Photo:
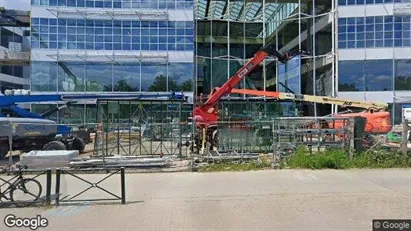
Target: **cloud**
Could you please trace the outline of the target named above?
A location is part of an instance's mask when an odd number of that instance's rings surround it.
[[[6,8],[7,9],[26,10],[30,10],[30,0],[0,0],[0,6],[2,6]]]

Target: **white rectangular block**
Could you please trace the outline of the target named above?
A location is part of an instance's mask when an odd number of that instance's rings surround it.
[[[58,168],[69,168],[69,162],[74,159],[80,156],[78,151],[71,150],[69,151],[32,151],[28,153],[25,153],[20,156],[20,161],[22,165],[27,165],[29,169],[40,169],[53,168],[51,169]]]

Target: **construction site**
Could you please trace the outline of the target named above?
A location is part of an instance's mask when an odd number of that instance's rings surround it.
[[[411,6],[408,0],[355,1],[345,0],[30,0],[6,1],[13,9],[0,6],[0,218],[0,230],[18,228],[34,230],[244,230],[395,230],[408,230],[411,220],[380,220],[409,218],[411,187]]]
[[[27,66],[31,69],[31,79],[3,76],[3,86],[9,81],[22,88],[5,87],[0,97],[1,123],[0,155],[12,162],[13,156],[37,153],[41,156],[41,151],[68,151],[67,156],[74,155],[65,166],[75,168],[111,166],[159,167],[168,166],[175,160],[186,160],[187,168],[200,161],[259,159],[259,155],[269,155],[274,167],[278,161],[291,154],[300,146],[309,147],[310,152],[341,147],[350,156],[368,149],[397,149],[407,154],[410,144],[409,126],[410,114],[408,91],[398,90],[396,79],[391,89],[392,98],[382,100],[378,95],[380,85],[370,85],[375,80],[367,79],[364,84],[368,96],[363,100],[355,96],[355,92],[344,92],[345,70],[338,69],[344,62],[345,49],[339,50],[341,31],[351,26],[341,26],[336,16],[339,6],[333,1],[302,1],[297,3],[224,1],[204,0],[192,4],[194,16],[194,63],[186,63],[185,69],[192,65],[193,76],[175,72],[173,56],[180,54],[190,54],[190,47],[162,52],[160,45],[153,54],[151,47],[143,53],[143,43],[135,54],[115,49],[97,49],[97,39],[92,48],[81,49],[83,41],[81,29],[89,30],[89,20],[97,36],[101,31],[114,33],[116,23],[127,17],[131,31],[137,28],[142,37],[143,22],[153,22],[146,29],[150,30],[155,23],[159,32],[163,28],[160,22],[172,22],[172,13],[161,11],[137,11],[117,12],[115,8],[104,12],[96,6],[76,9],[34,2],[32,12],[2,9],[2,28],[17,28],[23,31],[12,36],[12,40],[24,41],[27,36],[31,41],[31,50],[9,48],[2,50],[2,65],[17,68]],[[146,90],[146,65],[164,70],[165,80],[158,89]],[[66,28],[57,34],[72,30],[77,34],[77,48],[71,40],[52,40],[55,24],[63,23]],[[392,15],[406,26],[407,5],[394,4]],[[93,77],[95,67],[110,71],[110,85],[99,86],[107,81]],[[133,72],[133,64],[139,72],[133,81],[128,77],[117,81],[123,70]],[[188,78],[188,88],[179,88],[172,78]],[[190,23],[186,22],[182,34],[189,39]],[[119,24],[121,33],[129,29],[124,22]],[[368,72],[369,65],[363,73],[368,79],[376,75]],[[40,10],[47,10],[49,19],[39,15]],[[70,19],[80,13],[84,19]],[[376,41],[369,49],[378,48]],[[101,20],[103,27],[97,27]],[[41,33],[49,33],[45,38]]]

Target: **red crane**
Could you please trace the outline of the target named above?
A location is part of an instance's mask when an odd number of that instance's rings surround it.
[[[210,138],[209,140],[213,141],[216,133],[216,126],[218,119],[218,110],[215,104],[224,96],[230,94],[237,84],[254,70],[259,64],[263,62],[265,58],[269,56],[273,56],[277,58],[281,63],[285,63],[294,56],[305,53],[301,51],[292,52],[288,52],[281,54],[272,47],[272,45],[266,45],[256,52],[253,58],[252,58],[242,67],[221,87],[212,89],[212,90],[206,102],[201,102],[194,108],[193,113],[193,117],[194,121],[199,129],[202,132],[196,140],[198,140],[205,135]]]

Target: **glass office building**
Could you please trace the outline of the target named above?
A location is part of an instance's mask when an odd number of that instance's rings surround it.
[[[336,41],[335,30],[336,6],[335,1],[296,1],[274,0],[251,1],[247,0],[197,0],[195,13],[196,23],[196,48],[195,52],[196,66],[196,83],[199,91],[208,94],[213,87],[220,86],[231,76],[250,58],[263,46],[270,44],[278,51],[282,53],[287,51],[302,50],[309,52],[309,54],[298,57],[288,66],[284,66],[273,58],[268,58],[249,76],[239,84],[239,88],[280,91],[290,90],[296,93],[336,96],[335,82],[336,58],[335,53]],[[321,115],[329,113],[331,109],[320,105],[315,109],[311,104],[307,111],[311,114]]]
[[[98,92],[153,92],[180,91],[191,92],[194,69],[193,57],[194,51],[194,0],[32,0],[31,5],[31,91],[48,93],[52,92],[67,93]],[[76,109],[70,111],[70,116],[57,114],[58,122],[92,122],[95,117],[95,105],[77,105]],[[49,105],[35,105],[33,109],[39,111],[45,110]],[[63,121],[68,118],[72,120]]]
[[[410,0],[339,0],[338,5],[338,57],[339,61],[338,70],[338,97],[384,102],[389,103],[392,110],[393,119],[396,124],[401,123],[401,109],[403,105],[411,103],[411,21]]]

